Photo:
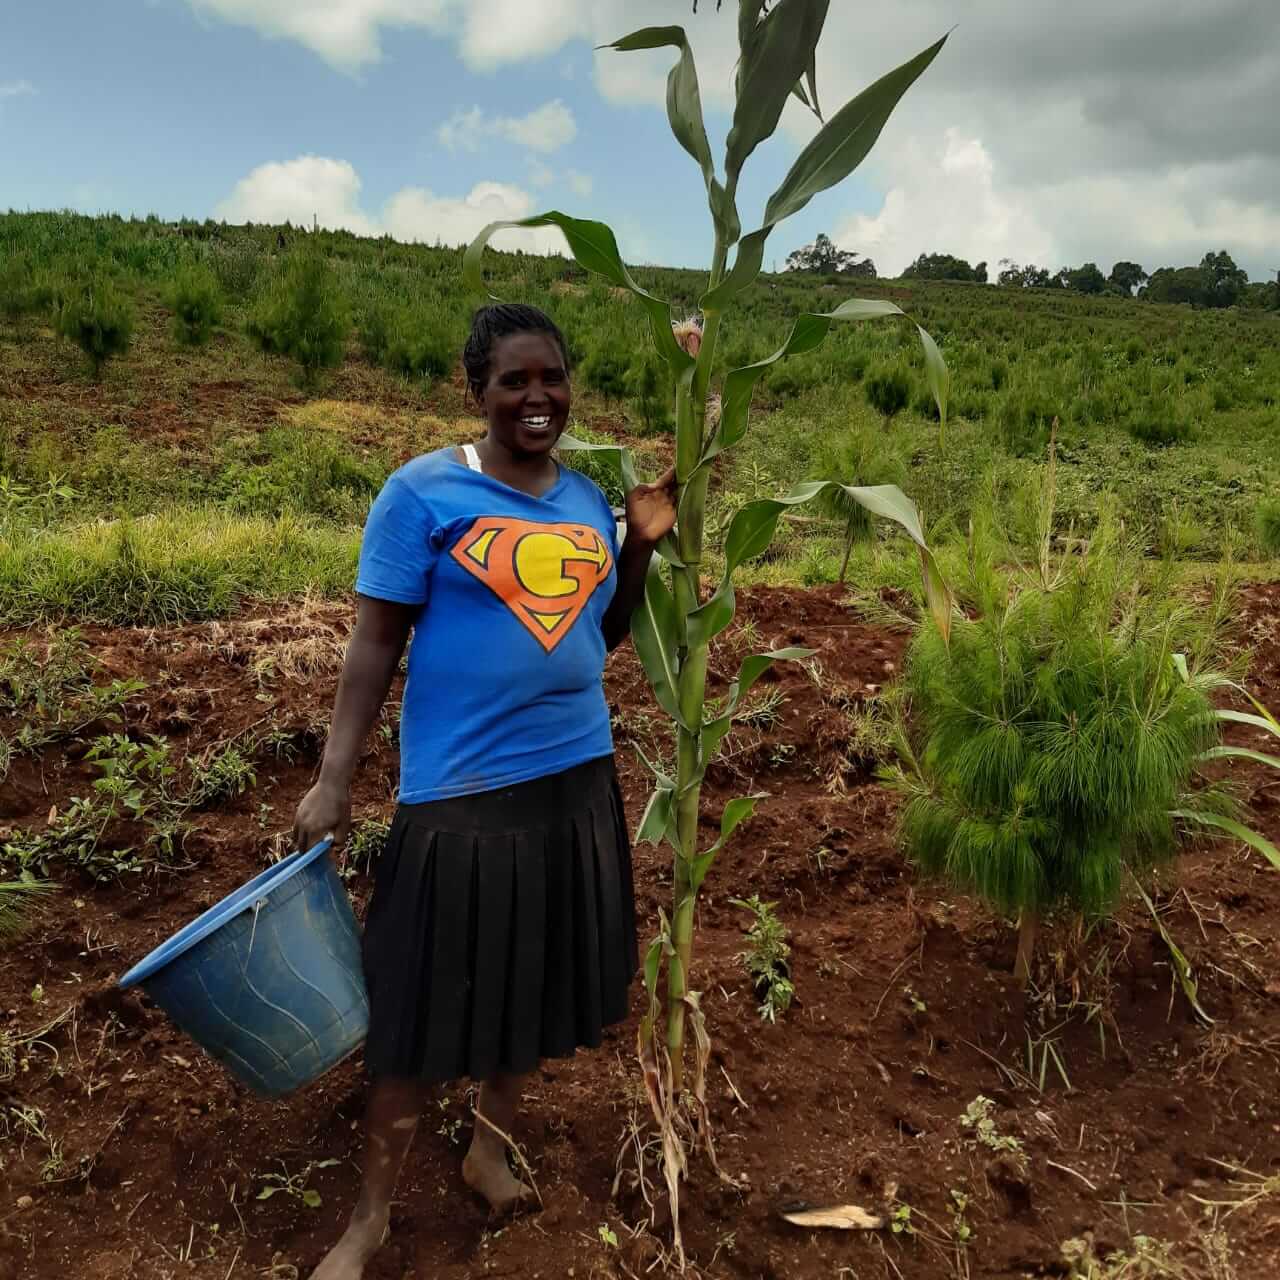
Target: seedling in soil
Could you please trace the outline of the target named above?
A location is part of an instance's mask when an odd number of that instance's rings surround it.
[[[188,801],[192,807],[198,808],[214,806],[241,795],[248,789],[256,785],[257,779],[253,763],[241,744],[235,741],[228,741],[212,747],[191,763],[191,785]]]
[[[891,1230],[894,1235],[913,1236],[917,1233],[912,1221],[912,1209],[910,1205],[901,1203],[894,1208],[890,1216],[890,1222]]]
[[[577,264],[631,295],[646,315],[650,335],[675,387],[677,526],[654,556],[643,602],[633,618],[632,637],[660,706],[672,722],[677,760],[675,775],[655,771],[656,787],[641,823],[639,839],[669,845],[674,855],[672,912],[647,952],[643,971],[650,1004],[639,1034],[640,1056],[654,1116],[661,1133],[676,1255],[684,1266],[677,1200],[690,1141],[701,1141],[713,1161],[704,1075],[710,1046],[696,991],[691,988],[694,921],[699,890],[725,842],[755,807],[756,796],[731,800],[724,812],[719,839],[708,849],[699,848],[699,807],[702,782],[750,688],[773,662],[808,657],[808,650],[788,649],[746,657],[734,682],[728,710],[708,721],[704,705],[710,644],[733,623],[736,607],[733,580],[738,566],[768,550],[782,513],[833,488],[832,481],[811,481],[778,498],[757,496],[739,506],[724,527],[720,575],[709,598],[703,596],[709,486],[719,459],[745,438],[753,393],[765,372],[780,359],[816,350],[835,323],[904,315],[888,301],[851,299],[827,314],[802,314],[775,354],[727,373],[717,395],[711,390],[722,321],[762,270],[767,239],[777,225],[849,175],[865,158],[903,94],[935,59],[946,37],[882,78],[823,123],[767,204],[761,226],[744,236],[736,204],[745,161],[776,129],[785,106],[794,95],[819,114],[814,63],[830,0],[742,0],[738,7],[739,58],[733,117],[720,176],[706,134],[693,55],[683,28],[674,25],[641,29],[613,43],[616,51],[674,49],[679,57],[668,79],[667,112],[676,141],[696,160],[704,180],[714,234],[711,270],[696,317],[674,325],[671,304],[642,288],[624,263],[609,226],[555,212],[485,227],[464,255],[464,275],[477,292],[486,294],[482,253],[491,236],[507,227],[559,227]],[[849,498],[902,527],[920,548],[928,602],[944,632],[953,607],[913,504],[894,486],[844,487]],[[947,368],[933,339],[920,328],[929,385],[938,407],[941,441],[946,422]],[[623,488],[630,491],[638,479],[626,450],[562,438],[561,447],[601,451],[616,463]],[[691,1018],[695,1051],[692,1077],[685,1076],[686,1022]],[[666,1036],[659,1034],[658,986],[665,970]]]
[[[978,1095],[968,1106],[960,1118],[961,1127],[970,1133],[975,1141],[993,1151],[1020,1153],[1023,1145],[1017,1138],[999,1133],[992,1115],[995,1104],[983,1095]]]
[[[615,1249],[619,1248],[619,1240],[617,1234],[606,1224],[601,1224],[597,1229],[597,1233],[602,1243],[610,1248]]]
[[[359,874],[370,875],[375,863],[385,848],[390,831],[390,824],[376,819],[366,819],[357,824],[352,830],[348,840],[343,875],[348,880]]]
[[[307,1185],[313,1170],[337,1166],[340,1162],[336,1159],[331,1158],[316,1162],[310,1162],[295,1174],[289,1174],[287,1166],[283,1161],[278,1161],[283,1172],[264,1174],[265,1184],[255,1198],[260,1201],[268,1200],[279,1193],[284,1193],[310,1209],[318,1209],[323,1202],[319,1193]]]
[[[968,588],[977,616],[957,618],[949,637],[926,620],[908,654],[905,677],[911,715],[903,718],[904,763],[895,780],[907,797],[899,825],[910,860],[926,871],[974,893],[1020,921],[1015,976],[1027,986],[1041,919],[1057,907],[1089,920],[1105,917],[1116,907],[1130,875],[1141,876],[1176,856],[1184,841],[1186,813],[1221,814],[1224,798],[1209,788],[1194,789],[1199,759],[1220,736],[1206,692],[1179,678],[1173,656],[1189,638],[1204,653],[1213,643],[1210,624],[1167,576],[1150,579],[1114,516],[1105,511],[1083,555],[1059,556],[1051,543],[1054,472],[1052,455],[1042,496],[1040,563],[1008,580],[998,566],[1007,551],[981,511],[970,537]]]
[[[757,996],[762,1000],[759,1009],[760,1018],[774,1023],[778,1013],[787,1011],[794,996],[794,987],[790,979],[788,931],[774,911],[776,903],[762,902],[756,894],[749,899],[731,898],[731,903],[753,913],[754,919],[747,936],[750,947],[739,955],[752,979]]]

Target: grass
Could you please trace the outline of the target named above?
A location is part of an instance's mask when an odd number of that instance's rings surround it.
[[[367,504],[392,468],[411,456],[479,433],[457,367],[401,376],[368,355],[371,317],[421,314],[460,351],[474,300],[462,289],[459,252],[323,232],[316,242],[355,321],[339,366],[302,391],[290,360],[258,350],[246,326],[297,235],[280,229],[132,221],[65,214],[0,214],[0,278],[20,284],[21,303],[0,314],[0,624],[69,618],[148,623],[224,615],[251,598],[346,594]],[[781,363],[763,381],[747,441],[727,459],[708,525],[721,528],[740,505],[822,471],[861,437],[876,440],[877,466],[893,474],[921,508],[932,540],[953,560],[975,506],[989,498],[1015,534],[1054,419],[1058,420],[1058,532],[1092,530],[1109,493],[1151,557],[1169,557],[1191,576],[1229,552],[1267,578],[1280,571],[1280,453],[1273,428],[1280,391],[1280,317],[1259,311],[1200,312],[1125,299],[923,282],[863,281],[856,292],[894,299],[935,334],[953,372],[948,447],[941,453],[910,325],[838,325],[822,349]],[[500,292],[547,306],[566,333],[578,371],[575,434],[600,441],[623,433],[652,473],[670,442],[637,391],[607,405],[585,375],[599,351],[645,352],[642,312],[562,259],[490,253],[487,264]],[[136,313],[132,345],[91,382],[81,353],[50,325],[48,282],[83,276],[86,263],[110,280]],[[786,274],[761,278],[723,342],[726,368],[758,358],[777,346],[796,310],[826,310],[852,291],[847,283]],[[840,522],[807,513],[746,569],[745,581],[816,585],[837,580],[845,551]],[[919,575],[907,544],[883,533],[854,547],[848,578],[862,597],[910,602]],[[174,338],[175,283],[186,277],[218,284],[207,340],[193,347]],[[636,267],[641,283],[672,299],[676,315],[694,310],[701,280],[695,272]],[[891,368],[909,383],[906,404],[887,426],[875,374]],[[1134,438],[1134,422],[1176,423],[1181,442],[1163,446]]]
[[[12,534],[0,542],[0,623],[21,626],[64,617],[110,624],[155,625],[183,620],[227,616],[249,598],[300,596],[312,591],[331,596],[349,591],[354,580],[359,541],[359,531],[326,525],[293,515],[240,517],[210,506],[173,510],[134,520],[102,521]]]

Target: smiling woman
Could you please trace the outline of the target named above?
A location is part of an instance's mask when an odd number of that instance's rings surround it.
[[[551,454],[567,423],[572,393],[565,341],[551,317],[530,306],[496,305],[477,311],[463,358],[470,390],[488,420],[482,441],[417,457],[390,477],[369,513],[357,582],[359,602],[319,781],[297,809],[295,842],[308,848],[329,832],[341,849],[350,826],[350,788],[357,760],[412,631],[402,712],[399,805],[378,872],[366,926],[364,961],[371,1013],[365,1060],[372,1078],[362,1192],[348,1229],[315,1275],[321,1280],[354,1280],[382,1241],[396,1177],[432,1084],[467,1077],[481,1082],[478,1125],[463,1165],[464,1180],[500,1214],[515,1208],[530,1192],[507,1168],[503,1135],[511,1130],[524,1076],[543,1060],[601,1044],[604,1028],[625,1018],[637,961],[631,859],[602,682],[605,654],[626,636],[655,545],[674,525],[673,475],[629,493],[626,541],[619,547],[613,512],[594,481],[557,463]]]

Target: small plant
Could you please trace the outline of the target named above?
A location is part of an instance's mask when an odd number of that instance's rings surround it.
[[[894,1207],[890,1216],[890,1225],[892,1234],[911,1237],[916,1235],[916,1229],[912,1221],[912,1209],[910,1205],[903,1203]]]
[[[292,252],[250,316],[248,332],[265,352],[292,357],[299,365],[304,385],[313,385],[321,369],[334,367],[342,362],[349,325],[348,310],[332,268],[318,250],[306,247]]]
[[[643,435],[668,434],[674,430],[674,420],[671,414],[671,376],[667,365],[656,352],[643,351],[635,356],[627,372],[627,384],[633,410],[640,419]]]
[[[126,352],[131,345],[134,322],[133,305],[108,278],[95,276],[68,285],[63,291],[56,310],[55,329],[61,337],[76,344],[89,359],[94,378],[98,380],[107,361]]]
[[[761,1018],[773,1023],[779,1013],[788,1010],[794,995],[787,958],[790,953],[787,929],[774,912],[775,903],[762,902],[756,894],[749,899],[731,898],[732,903],[752,913],[753,922],[747,934],[750,947],[739,955],[752,979],[757,996],[762,1000],[758,1010]]]
[[[172,331],[175,341],[183,346],[193,347],[202,345],[208,341],[222,316],[221,290],[216,276],[209,269],[199,266],[187,266],[180,270],[169,290],[167,301],[173,313]]]
[[[912,381],[907,371],[899,366],[890,366],[873,370],[866,378],[864,384],[867,399],[872,408],[888,421],[906,408],[911,398]]]
[[[344,873],[348,879],[359,873],[370,875],[374,865],[385,849],[390,830],[389,823],[375,819],[366,819],[353,827],[347,843]]]
[[[615,1231],[607,1224],[601,1224],[597,1229],[597,1233],[602,1243],[609,1248],[616,1249],[619,1247],[619,1240]]]
[[[629,361],[626,352],[615,346],[606,343],[598,346],[590,352],[582,366],[582,375],[588,387],[600,394],[607,403],[624,399],[628,390]]]
[[[331,1158],[306,1164],[299,1172],[290,1175],[284,1161],[277,1161],[281,1167],[282,1173],[271,1173],[264,1175],[264,1185],[255,1198],[260,1201],[267,1200],[280,1193],[284,1193],[310,1209],[318,1209],[322,1203],[321,1194],[306,1185],[313,1171],[336,1166],[341,1162]]]
[[[1017,1138],[1000,1134],[993,1119],[994,1102],[980,1093],[968,1106],[960,1118],[960,1126],[969,1133],[975,1142],[993,1151],[1019,1153],[1022,1149],[1022,1144]]]
[[[456,358],[455,345],[448,320],[439,306],[403,306],[395,308],[376,308],[366,313],[359,329],[365,355],[376,364],[410,379],[432,380],[447,376],[453,369]]]
[[[904,481],[906,469],[900,456],[886,443],[884,435],[856,428],[848,436],[830,443],[820,460],[821,474],[826,478],[863,486],[900,483]],[[856,543],[872,541],[876,535],[873,516],[864,505],[852,499],[842,485],[838,484],[824,491],[818,501],[821,511],[844,524],[844,551],[838,579],[842,585],[846,578],[851,554]]]
[[[1135,439],[1152,446],[1161,447],[1184,443],[1192,437],[1192,424],[1184,408],[1170,397],[1158,397],[1140,406],[1131,417],[1128,423],[1128,429]]]
[[[251,759],[238,742],[228,741],[215,746],[191,764],[191,787],[187,802],[193,807],[200,808],[215,805],[239,796],[257,783],[256,773]]]
[[[29,876],[16,881],[0,882],[0,940],[12,938],[20,932],[26,923],[30,907],[40,898],[53,891],[53,884]]]
[[[1131,873],[1138,875],[1176,855],[1185,833],[1175,811],[1219,811],[1226,801],[1217,793],[1191,790],[1199,759],[1219,738],[1206,693],[1180,680],[1173,661],[1178,635],[1209,645],[1206,625],[1166,582],[1144,586],[1133,555],[1120,541],[1114,523],[1104,518],[1084,555],[1056,558],[1051,553],[1052,478],[1046,495],[1039,564],[1009,584],[995,566],[998,552],[983,519],[970,537],[969,588],[978,616],[957,619],[948,643],[927,621],[909,650],[904,679],[912,716],[902,724],[906,763],[895,779],[907,796],[899,828],[909,858],[925,871],[975,893],[1021,922],[1015,976],[1026,985],[1040,918],[1057,905],[1094,919],[1113,909]]]
[[[94,780],[92,795],[73,798],[65,812],[54,812],[45,832],[20,834],[4,845],[0,853],[24,872],[37,870],[46,875],[56,863],[70,864],[100,881],[143,870],[151,861],[172,862],[181,847],[184,828],[182,819],[186,806],[174,793],[176,767],[170,759],[168,743],[155,736],[140,744],[121,734],[99,736],[85,757],[102,775]],[[147,834],[142,846],[107,839],[119,824],[139,825]]]
[[[1267,498],[1259,502],[1255,518],[1255,523],[1258,545],[1265,557],[1280,558],[1280,498]]]

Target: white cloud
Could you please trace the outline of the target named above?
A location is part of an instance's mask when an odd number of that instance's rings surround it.
[[[838,224],[833,237],[840,246],[872,257],[882,275],[896,275],[921,252],[949,252],[976,262],[987,261],[993,269],[1001,256],[1044,264],[1054,255],[1053,237],[1041,226],[1029,201],[1019,193],[999,189],[994,180],[994,163],[982,141],[948,128],[940,146],[927,149],[912,140],[896,154],[888,166],[892,184],[878,213],[873,215],[855,214]]]
[[[307,154],[287,162],[274,162],[261,165],[237,183],[231,195],[215,207],[215,216],[233,223],[253,222],[274,223],[288,222],[310,226],[314,217],[325,228],[349,230],[360,235],[378,235],[375,222],[359,208],[361,181],[350,162]]]
[[[340,70],[351,72],[382,58],[381,34],[382,28],[421,28],[440,35],[449,32],[455,12],[462,7],[459,0],[187,0],[195,12],[252,28],[269,37],[294,39]]]
[[[574,170],[569,170],[565,176],[571,191],[576,195],[584,198],[589,196],[593,193],[594,183],[591,176]]]
[[[515,220],[530,216],[534,211],[532,197],[520,187],[496,182],[480,182],[463,198],[437,196],[425,188],[405,188],[391,198],[384,209],[382,225],[397,240],[448,245],[466,244],[485,226],[494,221]],[[566,245],[561,234],[556,228],[502,231],[491,241],[495,247],[541,253],[565,252]]]
[[[1046,265],[1132,256],[1149,267],[1178,260],[1196,261],[1207,248],[1226,247],[1258,276],[1271,264],[1280,193],[1274,181],[1276,94],[1280,65],[1274,0],[1077,0],[1071,5],[1017,4],[1010,0],[966,0],[962,24],[890,121],[861,175],[885,193],[883,207],[869,216],[845,190],[819,196],[812,209],[834,229],[879,237],[884,270],[925,251],[1039,258]],[[602,45],[641,23],[684,25],[695,51],[703,101],[710,110],[730,109],[737,48],[734,14],[704,0],[695,18],[686,0],[439,0],[187,0],[197,11],[300,42],[342,70],[352,71],[379,59],[384,35],[413,27],[454,42],[467,66],[484,70],[548,57],[574,39]],[[915,0],[910,4],[878,6],[870,23],[862,5],[832,4],[818,60],[819,88],[829,111],[954,26],[956,0]],[[594,84],[608,103],[663,105],[671,49],[623,55],[603,48],[594,54]],[[796,103],[784,115],[780,149],[813,136],[813,119]],[[783,229],[769,252],[781,255],[794,243]],[[666,165],[687,164],[672,146]],[[747,224],[760,211],[743,206]]]
[[[33,84],[27,79],[18,80],[0,83],[0,99],[30,95],[34,95],[36,90]]]
[[[232,223],[289,221],[297,225],[311,226],[313,216],[323,228],[348,230],[368,237],[388,233],[398,240],[455,246],[467,243],[492,221],[518,220],[534,213],[532,196],[517,185],[480,181],[464,196],[443,196],[421,187],[405,187],[390,198],[377,218],[360,207],[361,180],[352,165],[345,161],[319,156],[303,156],[291,161],[262,164],[237,183],[231,195],[216,207],[215,215]],[[542,253],[561,252],[566,248],[560,232],[553,228],[502,231],[493,241],[496,247]]]
[[[497,138],[546,154],[556,151],[573,141],[577,134],[577,123],[571,111],[562,100],[558,99],[546,103],[523,116],[489,116],[478,106],[457,111],[437,129],[437,139],[451,151],[478,151],[486,138]]]

